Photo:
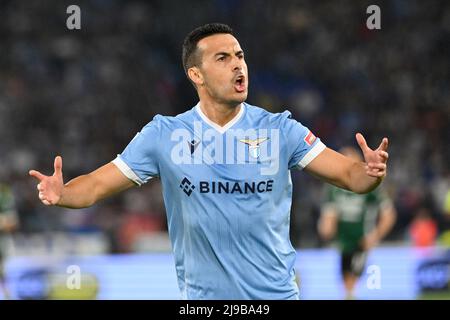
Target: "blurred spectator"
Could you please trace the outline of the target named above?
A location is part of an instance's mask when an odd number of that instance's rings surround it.
[[[409,233],[412,243],[416,247],[423,247],[434,246],[437,237],[438,231],[437,225],[435,221],[432,217],[429,209],[425,207],[421,207],[417,212],[413,220],[409,229]]]
[[[4,274],[3,265],[6,258],[7,252],[6,252],[8,237],[7,239],[7,235],[16,229],[18,225],[18,219],[15,205],[14,196],[10,187],[5,184],[0,183],[0,289],[2,293],[4,298],[9,299],[9,292],[7,288],[6,281]]]
[[[124,216],[117,232],[120,245],[120,252],[127,252],[140,251],[139,241],[150,234],[159,232],[165,229],[165,217],[160,213],[163,209],[162,191],[158,184],[151,183],[146,187],[146,191],[136,189],[128,191],[125,196],[125,210],[123,213]]]

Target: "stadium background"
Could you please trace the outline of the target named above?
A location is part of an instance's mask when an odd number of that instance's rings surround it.
[[[177,298],[171,257],[160,185],[158,180],[102,202],[91,208],[76,211],[42,206],[38,200],[34,180],[26,175],[31,167],[51,174],[54,155],[62,155],[65,181],[112,160],[155,114],[174,115],[191,108],[198,100],[183,72],[181,61],[181,43],[187,32],[201,24],[218,21],[232,25],[246,54],[250,78],[249,102],[275,112],[287,109],[332,148],[355,143],[354,134],[360,130],[374,147],[384,135],[390,138],[389,175],[384,184],[395,203],[399,215],[394,229],[372,257],[377,265],[386,260],[387,287],[374,296],[361,291],[360,298],[420,298],[423,282],[436,289],[449,288],[448,256],[450,221],[449,195],[450,37],[450,4],[446,1],[395,0],[391,1],[243,1],[231,0],[201,1],[137,1],[95,0],[91,1],[1,1],[0,9],[0,180],[13,188],[21,224],[8,241],[6,271],[16,298],[52,298],[51,290],[65,274],[67,263],[86,265],[88,275],[84,281],[98,285],[96,298],[159,298]],[[293,172],[294,198],[292,213],[292,242],[299,251],[300,276],[305,285],[305,298],[339,298],[336,251],[320,242],[316,229],[323,183],[301,172]],[[437,231],[428,248],[415,250],[417,243],[411,237],[411,226],[423,222],[425,215]],[[81,7],[81,30],[68,30],[66,7],[75,3]],[[381,7],[381,30],[368,30],[366,9],[372,3]],[[121,276],[124,282],[117,282],[123,296],[114,296],[107,284]],[[419,263],[437,262],[425,276],[418,276]],[[407,260],[408,272],[398,268],[400,256]],[[330,263],[326,270],[315,268],[326,260]],[[141,294],[134,294],[133,284],[143,287]],[[400,285],[403,293],[395,294]]]

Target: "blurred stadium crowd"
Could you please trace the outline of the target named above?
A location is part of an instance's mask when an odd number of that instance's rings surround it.
[[[95,231],[107,235],[109,252],[144,251],[148,246],[148,235],[166,231],[164,207],[159,182],[155,181],[100,203],[91,208],[77,211],[45,207],[38,200],[35,181],[26,174],[32,168],[51,174],[54,155],[62,155],[65,180],[90,171],[113,159],[155,114],[174,115],[190,108],[198,102],[195,92],[185,77],[181,63],[181,43],[188,31],[204,23],[217,21],[231,24],[245,52],[250,74],[250,93],[248,102],[275,112],[290,110],[295,118],[311,129],[329,146],[336,149],[349,144],[356,146],[355,132],[363,132],[372,148],[386,135],[390,140],[389,173],[384,185],[395,202],[398,213],[397,224],[387,240],[408,244],[410,227],[416,219],[430,218],[440,233],[450,228],[449,192],[450,186],[450,138],[449,127],[450,105],[450,4],[446,1],[376,1],[381,8],[382,30],[370,31],[365,26],[369,1],[246,1],[230,0],[200,1],[139,1],[95,0],[88,3],[80,2],[82,29],[69,31],[66,27],[68,1],[1,1],[0,7],[0,180],[13,188],[21,226],[16,232],[23,234],[47,234],[57,231],[88,234]],[[321,246],[316,229],[323,183],[301,172],[293,172],[294,196],[292,215],[292,240],[296,247]]]

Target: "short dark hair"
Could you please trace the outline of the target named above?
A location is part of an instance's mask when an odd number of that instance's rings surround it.
[[[233,30],[228,25],[220,23],[211,23],[199,27],[191,31],[186,37],[183,42],[182,51],[182,61],[184,70],[187,76],[188,74],[188,69],[200,63],[197,47],[198,42],[204,38],[216,34],[233,34]]]

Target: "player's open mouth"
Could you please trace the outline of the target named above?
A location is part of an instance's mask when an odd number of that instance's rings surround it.
[[[245,79],[244,75],[241,75],[237,77],[234,83],[234,87],[236,91],[240,93],[245,91],[246,89]]]

